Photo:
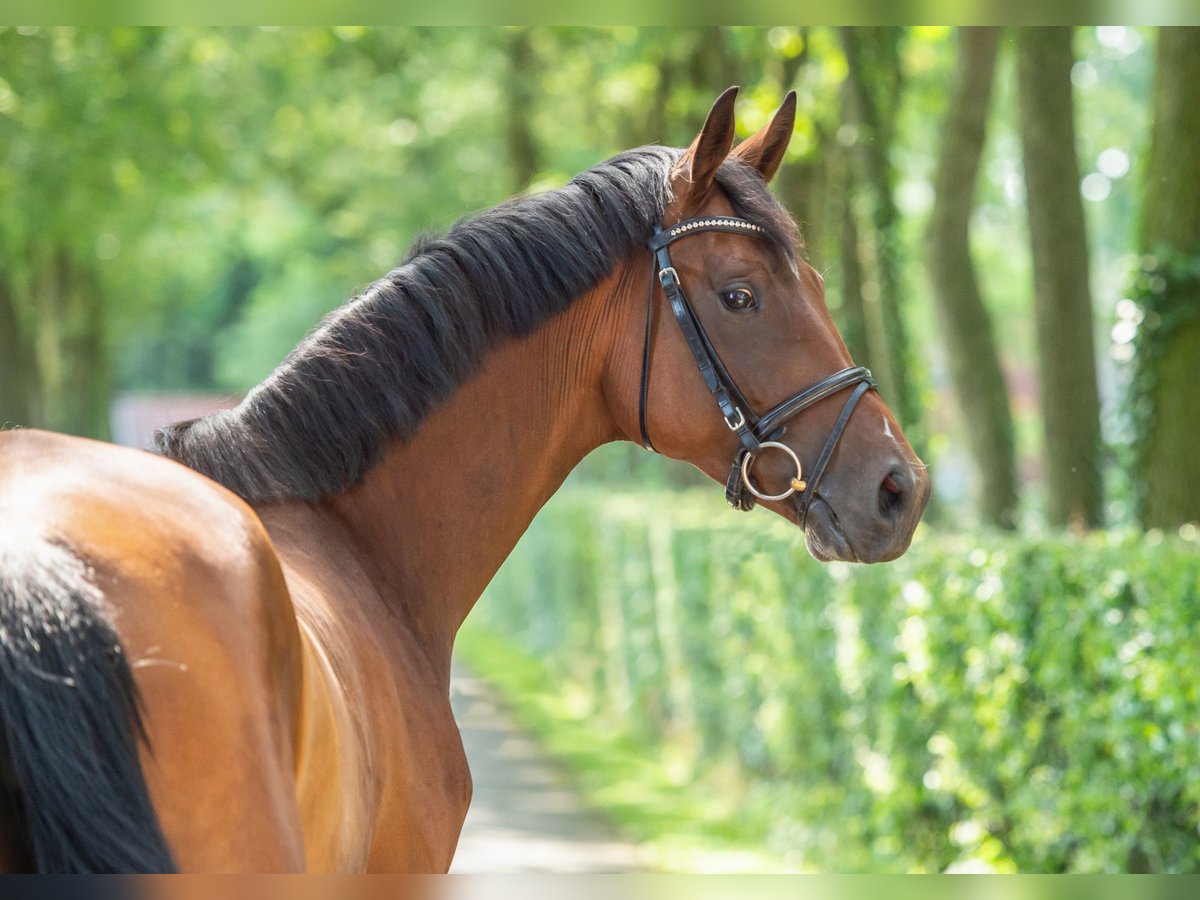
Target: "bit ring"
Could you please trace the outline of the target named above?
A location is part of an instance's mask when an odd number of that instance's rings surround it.
[[[790,481],[788,489],[778,494],[768,494],[758,489],[753,483],[750,476],[750,467],[756,458],[755,454],[747,453],[743,458],[741,465],[741,472],[744,484],[749,492],[760,500],[773,501],[785,499],[793,493],[805,491],[808,483],[804,481],[801,463],[796,453],[787,445],[774,441],[764,441],[759,446],[760,452],[768,448],[776,448],[787,454],[792,460],[796,468],[796,475]]]

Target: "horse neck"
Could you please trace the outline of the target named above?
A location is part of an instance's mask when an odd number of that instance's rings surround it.
[[[428,418],[408,443],[395,443],[359,485],[323,502],[345,524],[385,599],[417,634],[446,679],[454,635],[473,605],[536,514],[578,462],[594,448],[621,435],[605,402],[605,369],[611,366],[615,338],[628,323],[619,320],[629,305],[616,296],[630,279],[614,276],[530,336],[502,344],[489,354],[479,374],[460,387],[449,401]]]

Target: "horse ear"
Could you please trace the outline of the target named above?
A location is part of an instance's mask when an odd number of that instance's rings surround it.
[[[738,86],[731,86],[722,93],[714,103],[700,132],[687,150],[674,166],[672,180],[676,195],[688,206],[696,206],[704,200],[712,188],[717,170],[730,152],[735,134],[734,123],[734,104],[738,90]]]
[[[732,156],[740,159],[760,172],[765,181],[770,181],[781,163],[792,136],[795,122],[797,98],[795,91],[790,91],[769,124],[737,146],[732,152]]]

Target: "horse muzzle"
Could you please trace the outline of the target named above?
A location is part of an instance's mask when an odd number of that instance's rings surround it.
[[[830,479],[826,490],[816,496],[806,509],[807,516],[797,500],[793,505],[798,523],[804,527],[809,551],[818,561],[883,562],[893,560],[905,552],[929,500],[930,482],[925,468],[918,463],[892,461],[884,468],[882,476],[869,479],[856,479],[851,490],[844,490],[837,480]],[[865,483],[866,489],[858,488]]]

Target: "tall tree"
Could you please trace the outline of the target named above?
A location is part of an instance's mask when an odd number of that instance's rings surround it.
[[[103,439],[110,437],[108,405],[111,381],[102,295],[95,274],[87,264],[81,264],[66,245],[57,242],[41,262],[36,292],[39,326],[38,367],[42,380],[42,391],[49,414],[45,424],[56,430]]]
[[[858,225],[851,202],[853,174],[843,165],[840,172],[842,189],[839,193],[836,205],[836,224],[840,226],[841,297],[837,307],[837,323],[852,359],[868,366],[875,365],[870,349],[863,292],[863,269],[860,254],[861,243]]]
[[[809,151],[803,158],[785,160],[773,184],[784,206],[797,218],[809,259],[823,272],[836,273],[826,286],[826,301],[853,360],[860,365],[876,366],[869,353],[862,286],[863,279],[858,228],[850,198],[853,192],[851,166],[847,149],[839,144],[834,135],[840,112],[835,96],[823,107],[813,86],[822,78],[821,50],[814,50],[814,28],[802,27],[797,30],[798,48],[790,46],[776,58],[780,93],[795,88],[814,103],[806,112],[812,139]],[[843,99],[848,87],[843,81],[840,89]]]
[[[534,96],[537,83],[537,64],[529,27],[522,26],[514,30],[510,36],[507,47],[509,60],[507,92],[508,100],[508,141],[513,190],[518,193],[528,187],[539,170],[538,148],[532,125],[534,113]]]
[[[1142,374],[1135,382],[1135,407],[1149,408],[1149,417],[1143,424],[1137,474],[1144,486],[1140,515],[1147,527],[1175,527],[1185,522],[1200,522],[1200,401],[1196,386],[1197,362],[1200,358],[1200,175],[1197,171],[1197,149],[1200,145],[1200,27],[1164,27],[1159,29],[1153,104],[1153,122],[1146,176],[1140,243],[1149,267],[1146,290],[1140,292],[1144,307],[1137,362]]]
[[[982,298],[969,243],[969,229],[997,57],[1000,29],[992,27],[960,27],[958,55],[950,86],[949,103],[942,129],[943,141],[934,179],[935,200],[928,228],[927,263],[944,335],[953,382],[967,426],[967,440],[979,477],[979,508],[984,520],[1008,529],[1014,527],[1017,504],[1012,413],[995,342],[993,325]]]
[[[0,160],[4,162],[0,193],[0,306],[12,307],[0,317],[16,323],[14,333],[2,341],[17,348],[12,363],[24,372],[4,380],[23,383],[27,398],[36,389],[39,403],[26,405],[30,423],[100,438],[108,437],[108,401],[111,382],[105,301],[97,264],[106,242],[115,247],[120,243],[112,233],[139,216],[130,209],[139,206],[144,221],[154,216],[143,189],[147,178],[185,165],[189,158],[164,125],[177,110],[172,104],[176,85],[165,74],[164,63],[184,53],[158,31],[75,29],[0,31],[0,79],[9,98],[7,114],[0,117]]]
[[[1089,528],[1102,520],[1102,491],[1099,470],[1099,411],[1089,273],[1089,259],[1077,162],[1071,71],[1074,62],[1071,27],[1026,27],[1017,32],[1019,114],[1033,264],[1042,415],[1046,459],[1047,513],[1051,524]]]
[[[691,76],[693,85],[700,91],[697,101],[703,104],[706,97],[740,81],[740,65],[731,29],[723,26],[706,26],[700,30],[691,59]]]
[[[0,279],[0,360],[4,360],[0,367],[0,428],[32,424],[33,419],[34,370],[28,341],[20,320],[12,284],[6,279]]]
[[[878,316],[869,319],[863,285],[867,278],[864,272],[863,248],[864,243],[854,202],[859,188],[853,156],[854,147],[846,147],[837,135],[831,139],[819,129],[821,144],[830,160],[831,188],[831,200],[827,213],[831,226],[838,228],[838,261],[840,265],[841,294],[836,307],[836,321],[853,359],[884,378],[885,393],[894,397],[885,374],[888,370],[886,347],[881,347],[878,338],[883,329]],[[848,81],[844,81],[838,91],[841,109],[850,109],[854,103]]]
[[[903,292],[899,248],[899,214],[894,195],[894,176],[889,157],[898,101],[903,85],[899,48],[900,32],[896,29],[842,27],[837,30],[847,65],[846,96],[846,118],[858,133],[854,142],[857,182],[865,187],[871,221],[875,267],[874,280],[863,279],[863,291],[866,300],[877,300],[879,323],[868,335],[872,348],[871,359],[876,368],[884,394],[907,430],[918,433],[920,419],[911,370],[912,359],[901,302]]]

